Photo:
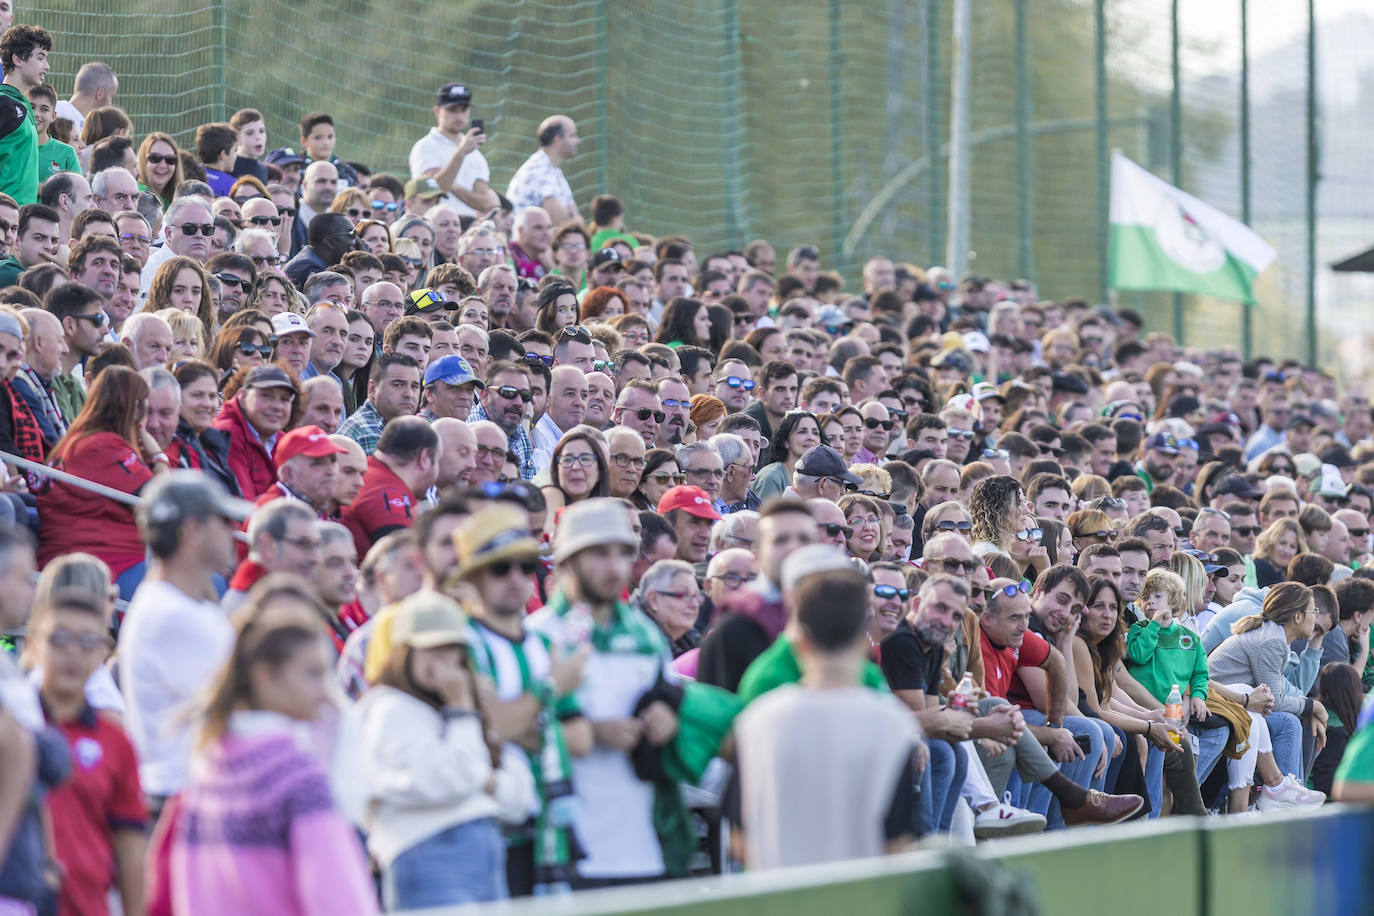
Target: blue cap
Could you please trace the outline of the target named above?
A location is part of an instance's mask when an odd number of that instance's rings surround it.
[[[1179,455],[1179,442],[1176,437],[1169,433],[1161,431],[1153,434],[1146,439],[1144,446],[1146,450],[1154,450],[1169,455]]]
[[[293,165],[304,165],[306,160],[304,156],[290,147],[285,147],[272,150],[266,154],[265,159],[266,163],[283,167]]]
[[[451,354],[442,357],[430,363],[425,373],[424,383],[428,385],[438,381],[453,385],[460,385],[473,382],[478,388],[484,389],[485,385],[475,376],[469,363],[463,357]]]

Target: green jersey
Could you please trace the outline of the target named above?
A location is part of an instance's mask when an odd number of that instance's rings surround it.
[[[21,206],[37,202],[39,183],[36,125],[31,103],[16,86],[0,83],[0,190],[8,194]]]
[[[45,142],[37,146],[39,180],[40,184],[52,175],[63,171],[81,173],[82,169],[75,150],[69,145],[59,140],[50,138]]]

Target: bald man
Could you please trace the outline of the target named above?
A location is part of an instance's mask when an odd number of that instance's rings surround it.
[[[330,440],[344,449],[337,456],[337,467],[333,503],[330,514],[334,516],[339,508],[351,504],[361,488],[367,465],[367,458],[360,445],[353,439],[345,435],[331,434]]]
[[[514,206],[517,215],[523,208],[538,206],[546,210],[553,226],[559,226],[571,220],[583,221],[575,201],[571,188],[561,167],[564,161],[576,154],[580,141],[575,122],[565,115],[556,115],[545,119],[540,125],[536,136],[541,148],[529,157],[515,173],[508,187],[507,196]]]
[[[471,427],[466,422],[453,418],[445,417],[433,421],[432,426],[442,442],[442,457],[439,464],[438,476],[427,497],[432,503],[436,503],[442,490],[450,486],[465,488],[471,485],[472,472],[476,469],[476,437]]]

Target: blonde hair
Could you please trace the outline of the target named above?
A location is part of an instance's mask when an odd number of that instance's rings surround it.
[[[1307,548],[1300,524],[1296,519],[1288,518],[1282,518],[1274,521],[1259,534],[1256,540],[1255,556],[1272,563],[1272,554],[1279,541],[1285,533],[1291,532],[1295,536],[1297,545],[1295,554],[1307,552]]]
[[[1184,585],[1187,609],[1184,613],[1195,614],[1201,609],[1207,580],[1204,565],[1194,556],[1180,551],[1172,553],[1169,563],[1169,569],[1179,576]]]
[[[1071,488],[1073,496],[1080,501],[1087,502],[1105,496],[1113,495],[1110,483],[1103,477],[1093,474],[1082,474],[1073,481]]]
[[[1154,591],[1164,593],[1174,616],[1178,617],[1188,612],[1187,605],[1187,591],[1183,579],[1177,574],[1166,569],[1156,568],[1147,573],[1141,593],[1142,599]]]
[[[892,485],[890,472],[872,463],[862,463],[854,465],[850,468],[851,472],[861,477],[860,489],[890,494]]]
[[[196,357],[204,359],[207,349],[204,326],[197,316],[174,307],[169,307],[157,311],[153,313],[167,322],[173,331],[174,336],[184,336],[192,338],[195,342],[196,348]]]

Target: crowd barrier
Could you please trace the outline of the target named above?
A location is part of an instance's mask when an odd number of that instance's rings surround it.
[[[1112,916],[1305,916],[1309,914],[1353,914],[1374,912],[1374,812],[1364,808],[1330,804],[1316,811],[1227,818],[1170,818],[1106,828],[1076,830],[990,843],[968,851],[923,850],[890,857],[814,867],[427,911],[426,916],[801,916],[912,916],[916,914],[1108,914]],[[1007,908],[1002,894],[1010,887],[1025,892],[1033,907]]]

